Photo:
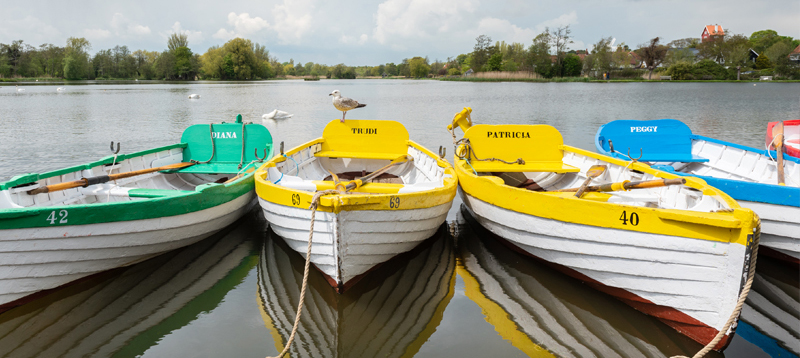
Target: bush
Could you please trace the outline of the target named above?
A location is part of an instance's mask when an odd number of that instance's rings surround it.
[[[729,79],[729,73],[727,69],[723,66],[712,60],[708,59],[704,59],[693,65],[692,74],[695,78],[701,78],[705,80],[716,80],[735,79],[735,77]]]
[[[672,77],[673,80],[689,80],[694,79],[692,72],[693,67],[691,63],[681,61],[674,64],[667,69],[666,74]]]

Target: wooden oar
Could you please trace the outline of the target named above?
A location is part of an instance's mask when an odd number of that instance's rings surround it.
[[[772,128],[773,144],[777,152],[777,160],[778,182],[779,185],[785,185],[784,160],[783,156],[784,134],[784,128],[783,123],[784,122],[780,121]]]
[[[194,165],[194,163],[176,163],[159,167],[140,170],[103,176],[99,176],[79,179],[79,180],[50,185],[34,189],[27,192],[29,195],[33,195],[75,188],[104,183],[109,181],[121,179],[150,173],[160,171],[182,169]]]
[[[578,189],[574,197],[580,198],[585,191],[591,181],[595,178],[603,174],[607,169],[607,165],[592,165],[587,172],[587,178],[583,183]]]
[[[362,185],[366,182],[370,181],[376,177],[384,173],[394,166],[400,164],[410,161],[413,161],[413,157],[406,155],[397,158],[387,165],[375,171],[360,178],[355,179],[349,182],[345,185],[339,182],[338,178],[335,174],[331,172],[336,184],[335,184],[334,188],[340,192],[343,193],[354,190]]]
[[[627,181],[606,184],[594,186],[588,186],[585,191],[592,192],[601,192],[624,191],[635,189],[639,189],[659,187],[674,185],[681,185],[686,183],[686,180],[682,178],[678,178],[674,179],[663,179],[644,181],[633,182]],[[556,192],[576,192],[581,188],[571,188],[569,189],[556,190]]]

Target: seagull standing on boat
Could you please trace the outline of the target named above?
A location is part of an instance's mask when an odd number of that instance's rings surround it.
[[[341,121],[343,124],[345,121],[345,116],[347,111],[357,108],[365,107],[367,104],[361,104],[355,100],[346,97],[342,97],[339,90],[335,90],[328,95],[333,97],[332,102],[336,109],[342,111],[343,115]]]

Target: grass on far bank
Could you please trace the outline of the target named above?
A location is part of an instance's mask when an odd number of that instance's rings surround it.
[[[771,82],[786,83],[800,83],[800,80],[783,80],[761,81],[756,79],[752,80],[662,80],[651,80],[639,78],[635,78],[607,79],[607,80],[588,77],[574,77],[552,78],[548,79],[544,78],[487,78],[465,77],[447,77],[439,79],[443,81],[481,82],[539,82],[543,83],[548,82],[591,82],[595,83],[616,82],[668,82],[684,82],[707,83],[767,83]]]

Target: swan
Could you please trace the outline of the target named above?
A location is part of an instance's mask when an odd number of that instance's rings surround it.
[[[200,97],[200,95],[196,94],[192,94],[188,96],[188,98],[193,99],[199,99]]]
[[[23,88],[19,88],[19,86],[17,85],[15,85],[16,89],[17,92],[20,93],[25,92],[25,89]]]
[[[276,109],[273,111],[263,115],[261,119],[287,119],[292,117],[294,115],[287,112]]]
[[[64,87],[59,87],[55,90],[57,90],[57,92],[62,92],[66,90],[66,88]]]

